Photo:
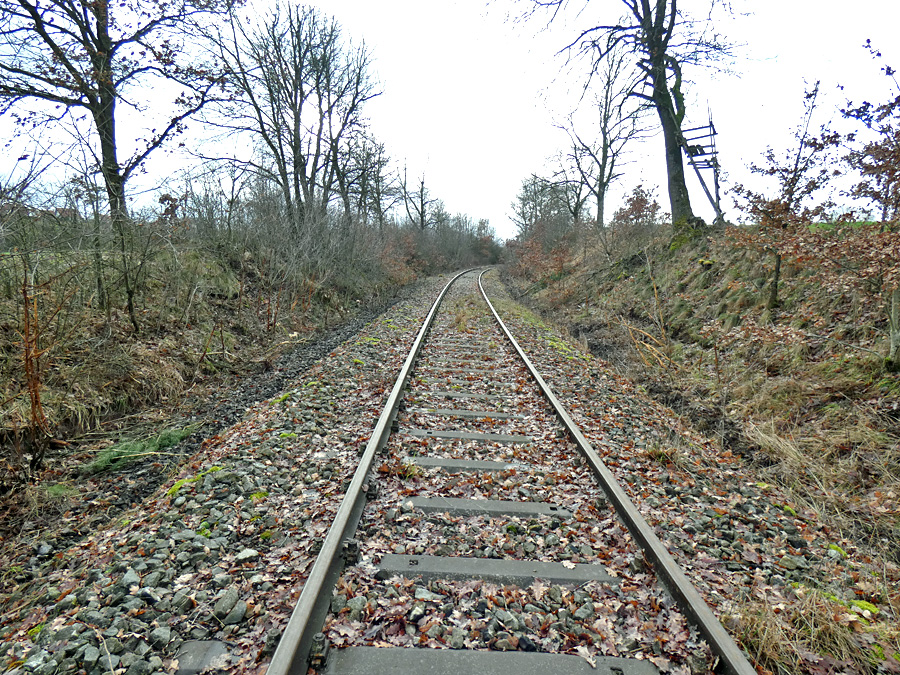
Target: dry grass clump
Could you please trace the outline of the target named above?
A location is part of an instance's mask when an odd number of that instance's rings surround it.
[[[123,333],[112,338],[101,335],[64,345],[52,355],[42,373],[41,397],[49,428],[55,429],[61,425],[74,430],[93,429],[106,416],[123,412],[145,404],[173,397],[185,389],[188,366],[178,351],[163,353]],[[8,401],[0,411],[0,427],[10,427],[17,419],[23,427],[29,418],[28,398],[22,394],[22,385],[14,375],[16,371],[16,356],[11,356],[4,369],[10,375],[0,393]]]
[[[895,559],[900,553],[900,450],[900,443],[858,416],[841,425],[827,428],[816,422],[802,427],[785,428],[782,420],[771,419],[765,422],[747,422],[744,432],[758,448],[763,460],[757,468],[766,480],[786,487],[797,502],[821,515],[827,515],[851,537],[867,540],[868,544]]]
[[[797,673],[836,673],[868,675],[883,671],[879,666],[893,659],[900,659],[900,637],[896,629],[878,620],[877,612],[846,604],[824,593],[798,586],[792,593],[791,602],[780,602],[781,598],[753,598],[742,603],[728,620],[742,646],[757,665],[776,675],[793,675]]]
[[[464,300],[460,299],[453,302],[451,306],[452,318],[451,322],[456,331],[470,333],[469,323],[478,316],[474,303],[469,299]]]
[[[696,474],[702,461],[697,459],[697,455],[686,448],[684,439],[679,436],[668,441],[652,443],[640,453],[654,462],[670,468],[675,468],[691,474]]]

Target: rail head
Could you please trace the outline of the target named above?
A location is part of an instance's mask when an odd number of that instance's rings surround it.
[[[707,604],[616,480],[614,476],[588,441],[502,320],[487,295],[482,283],[485,270],[478,277],[478,286],[483,298],[505,336],[524,363],[546,399],[550,403],[559,419],[581,452],[619,516],[640,545],[667,589],[673,596],[680,608],[696,626],[720,660],[720,666],[730,675],[756,675],[757,671],[749,662],[743,653],[715,616]]]

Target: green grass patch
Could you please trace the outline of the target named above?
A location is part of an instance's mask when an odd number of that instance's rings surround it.
[[[93,460],[82,467],[81,474],[87,476],[100,474],[105,472],[119,469],[136,460],[162,453],[169,448],[176,445],[194,431],[195,425],[179,429],[173,429],[165,430],[155,437],[120,442],[101,451]]]
[[[69,485],[62,483],[46,486],[45,491],[48,496],[52,498],[63,499],[74,495],[78,493],[78,490]]]
[[[797,512],[791,506],[784,504],[786,505],[781,505],[775,504],[776,507],[780,506],[784,511],[786,513],[794,517],[797,517]]]
[[[852,600],[847,604],[851,607],[857,609],[861,611],[866,611],[874,615],[878,613],[879,609],[873,604],[869,602],[860,600]]]

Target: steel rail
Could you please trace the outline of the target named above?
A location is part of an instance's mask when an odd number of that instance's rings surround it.
[[[366,494],[362,488],[377,454],[387,442],[399,404],[424,342],[431,328],[435,316],[448,290],[456,280],[471,270],[466,270],[453,277],[439,294],[420,329],[374,429],[331,527],[327,534],[267,670],[267,675],[305,675],[308,668],[307,662],[314,635],[319,631],[328,609],[330,597],[322,591],[334,585],[341,568],[341,549],[345,539],[355,531],[365,502]]]
[[[604,491],[620,517],[652,563],[657,574],[682,610],[701,632],[728,675],[756,675],[757,672],[719,621],[625,492],[576,424],[505,325],[485,292],[482,282],[485,270],[478,277],[479,290],[505,336],[518,354],[598,479]]]

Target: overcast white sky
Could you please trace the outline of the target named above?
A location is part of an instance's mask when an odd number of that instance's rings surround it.
[[[426,184],[451,213],[462,212],[476,218],[488,218],[501,238],[514,235],[509,207],[523,179],[531,173],[550,174],[548,158],[565,146],[566,136],[553,128],[553,119],[561,119],[576,99],[570,79],[558,75],[564,59],[553,54],[572,39],[574,26],[588,25],[598,8],[620,12],[617,0],[592,0],[579,19],[543,30],[543,22],[516,23],[506,18],[526,6],[525,0],[428,0],[315,0],[311,2],[337,18],[351,38],[364,39],[371,49],[384,94],[369,104],[368,114],[374,132],[396,161],[407,164],[410,177],[425,174]],[[689,125],[705,123],[708,104],[719,133],[720,162],[734,183],[748,180],[746,164],[757,159],[768,144],[781,149],[790,141],[789,132],[799,121],[804,81],[822,80],[822,91],[828,100],[822,107],[822,122],[847,98],[885,100],[889,92],[888,83],[862,45],[868,37],[884,52],[888,62],[900,67],[896,37],[900,8],[896,0],[739,0],[736,6],[754,10],[752,15],[731,17],[720,29],[735,42],[744,44],[731,74],[685,73],[697,81],[689,93]],[[619,194],[641,182],[656,187],[661,204],[667,204],[659,135],[646,142],[620,184]],[[712,213],[698,184],[691,187],[695,210],[708,219]],[[722,200],[728,216],[735,216],[730,198]],[[693,0],[682,6],[705,6],[707,0]],[[847,88],[843,93],[836,91],[838,82]]]
[[[448,211],[488,219],[501,239],[515,236],[509,208],[523,180],[533,173],[549,176],[553,172],[552,156],[567,147],[567,135],[553,127],[577,105],[579,88],[572,73],[562,73],[566,59],[556,53],[575,38],[577,29],[595,25],[600,10],[613,19],[623,8],[621,0],[570,0],[572,8],[584,7],[582,13],[546,27],[546,20],[511,21],[530,5],[530,0],[305,0],[337,18],[349,39],[366,41],[374,57],[374,69],[385,93],[369,103],[366,111],[372,130],[399,167],[406,165],[411,182],[423,174],[432,196],[442,199]],[[755,180],[745,168],[769,146],[784,150],[791,142],[790,132],[800,121],[804,83],[821,79],[822,105],[819,121],[838,120],[837,107],[848,99],[884,101],[892,94],[891,85],[862,46],[867,38],[883,51],[888,63],[900,69],[900,47],[895,36],[900,20],[900,2],[890,0],[731,0],[735,8],[752,14],[736,14],[717,24],[717,30],[741,46],[730,73],[688,70],[685,75],[694,80],[688,91],[688,127],[705,124],[708,105],[717,128],[720,162],[728,177],[724,185]],[[661,136],[655,135],[639,146],[607,205],[607,217],[620,204],[622,195],[640,183],[655,189],[660,204],[667,205]],[[171,176],[185,160],[158,152],[149,164],[147,177],[136,176],[133,189],[158,187],[160,170]],[[710,221],[713,214],[696,180],[689,183],[695,212]],[[729,219],[741,219],[726,193],[722,203]],[[682,0],[681,7],[706,9],[710,0]],[[10,136],[8,118],[0,121],[0,136]],[[251,8],[265,7],[274,0],[249,0]]]

